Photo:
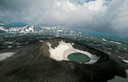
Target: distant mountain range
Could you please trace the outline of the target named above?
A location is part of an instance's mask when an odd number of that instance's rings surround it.
[[[70,35],[71,34],[76,32],[89,35],[94,36],[100,37],[115,38],[123,38],[115,34],[103,33],[89,30],[85,29],[76,29],[72,28],[74,29],[70,28],[65,28],[61,26],[37,26],[39,27],[29,25],[25,23],[5,23],[0,21],[0,34],[5,33],[3,34],[7,33],[6,34],[10,33],[14,33],[18,34],[16,33],[21,34],[19,33],[24,34],[31,33],[35,34],[33,33],[40,34],[51,34],[51,35],[59,33],[63,34],[68,33],[69,33],[69,37]]]
[[[36,33],[49,32],[56,32],[58,29],[58,32],[60,27],[46,27],[44,26],[40,27],[42,26],[38,27],[32,26],[27,25],[22,27],[17,27],[13,28],[15,27],[9,28],[7,28],[3,26],[0,26],[0,32],[13,33],[26,33],[24,34],[29,33]]]

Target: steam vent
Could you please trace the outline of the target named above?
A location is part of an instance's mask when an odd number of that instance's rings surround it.
[[[45,41],[41,43],[37,43],[29,46],[16,52],[14,55],[2,61],[0,61],[0,82],[107,82],[107,81],[112,79],[116,76],[123,77],[121,78],[126,78],[126,70],[127,68],[124,63],[117,58],[115,57],[111,57],[111,55],[104,52],[95,48],[93,48],[91,47],[73,40],[62,38],[53,38],[55,39],[45,40]]]

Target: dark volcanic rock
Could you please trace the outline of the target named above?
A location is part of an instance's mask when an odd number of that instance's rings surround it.
[[[0,82],[106,82],[111,79],[115,77],[113,76],[120,76],[125,78],[126,76],[126,71],[125,73],[126,68],[124,65],[118,62],[107,54],[103,52],[96,49],[90,47],[86,45],[79,43],[75,41],[61,38],[54,38],[56,39],[47,40],[42,44],[35,44],[31,46],[25,48],[19,51],[14,55],[7,59],[0,62]],[[48,53],[49,47],[45,44],[48,42],[50,42],[51,43],[53,48],[54,48],[60,44],[57,42],[61,41],[62,40],[69,43],[74,43],[73,47],[80,50],[87,51],[98,56],[100,56],[100,58],[96,63],[92,64],[82,64],[77,62],[67,61],[57,61],[49,57],[50,55],[49,51]]]

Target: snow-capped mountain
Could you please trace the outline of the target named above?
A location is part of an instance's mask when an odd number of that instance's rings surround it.
[[[51,32],[60,31],[59,27],[60,28],[62,28],[58,26],[56,27],[52,27],[42,26],[38,27],[26,25],[27,26],[21,27],[9,28],[3,27],[5,26],[0,26],[0,31],[8,33],[38,33],[47,32]]]

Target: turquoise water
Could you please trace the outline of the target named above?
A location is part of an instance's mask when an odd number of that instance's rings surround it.
[[[79,62],[86,62],[90,60],[90,59],[87,55],[80,53],[71,53],[73,54],[69,54],[67,58],[72,61]]]

